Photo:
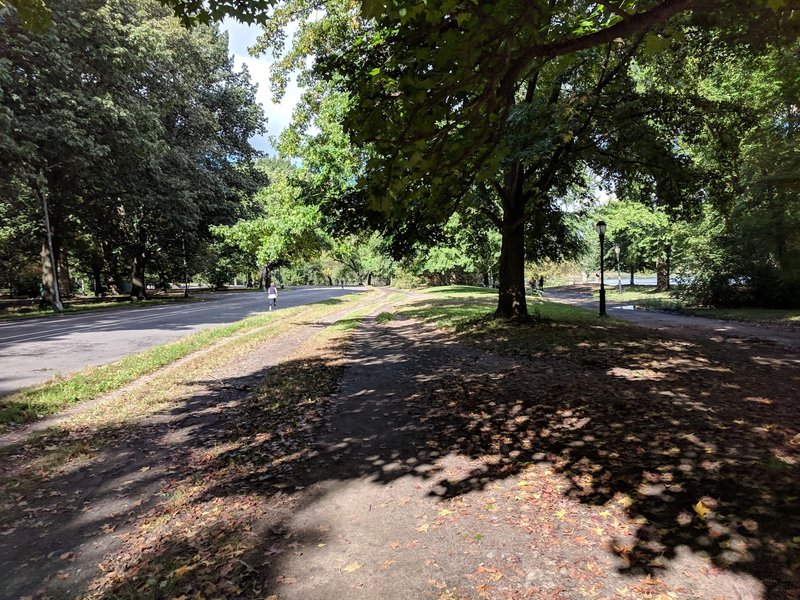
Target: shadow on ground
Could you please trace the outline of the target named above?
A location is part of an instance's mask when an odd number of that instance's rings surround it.
[[[680,341],[649,331],[615,326],[587,327],[540,323],[514,329],[499,328],[472,337],[476,347],[499,345],[512,354],[513,367],[481,369],[481,351],[473,350],[454,361],[446,348],[453,340],[442,335],[421,337],[415,322],[398,322],[355,332],[355,343],[314,359],[290,362],[240,379],[212,383],[214,391],[181,403],[145,429],[100,432],[106,437],[126,440],[114,453],[128,446],[132,460],[114,472],[102,472],[105,450],[31,494],[28,507],[52,506],[52,499],[35,496],[84,490],[76,504],[62,506],[59,514],[33,512],[40,527],[52,532],[50,544],[30,538],[12,549],[7,535],[1,548],[12,564],[28,564],[12,591],[24,592],[32,572],[47,576],[49,552],[77,552],[84,537],[126,519],[127,533],[99,550],[115,557],[101,562],[103,573],[90,584],[99,598],[173,597],[181,594],[270,595],[281,582],[281,563],[302,545],[325,543],[325,531],[294,531],[289,523],[296,506],[327,501],[318,484],[366,478],[385,485],[407,475],[438,483],[433,493],[444,499],[463,495],[518,474],[533,463],[548,463],[568,483],[566,494],[577,502],[600,506],[619,501],[639,524],[635,546],[616,550],[628,573],[659,573],[683,547],[711,558],[718,569],[745,572],[763,583],[768,598],[793,598],[800,588],[800,411],[798,407],[800,368],[796,360],[768,347]],[[325,399],[342,368],[337,355],[344,354],[369,387],[342,390],[330,404]],[[436,461],[450,453],[487,461],[456,480],[443,478]],[[265,377],[267,382],[238,406],[225,409]],[[122,500],[140,495],[150,499],[132,508]],[[18,531],[35,531],[37,522],[29,519]]]

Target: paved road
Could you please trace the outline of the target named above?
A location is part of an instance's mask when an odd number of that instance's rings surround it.
[[[199,330],[236,321],[266,310],[268,302],[264,293],[244,292],[203,296],[203,302],[187,304],[161,305],[138,309],[106,310],[29,320],[0,322],[0,396],[45,381],[58,373],[68,374],[86,367],[112,362],[128,355],[181,338]],[[279,309],[316,302],[360,291],[365,288],[299,287],[279,293]]]
[[[633,304],[620,302],[607,302],[607,314],[648,328],[664,330],[682,330],[685,334],[698,335],[715,339],[738,338],[767,340],[793,350],[800,350],[800,331],[793,328],[729,321],[662,311],[634,310]],[[585,287],[571,290],[566,286],[556,290],[546,290],[544,296],[548,299],[578,306],[594,311],[599,311],[599,300],[593,297]]]

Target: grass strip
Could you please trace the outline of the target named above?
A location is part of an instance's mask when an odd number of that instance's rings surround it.
[[[168,304],[177,304],[201,302],[206,301],[201,298],[186,298],[182,297],[154,298],[138,301],[125,300],[121,301],[109,301],[69,304],[65,303],[63,311],[59,312],[51,308],[43,309],[35,308],[31,309],[24,307],[17,311],[7,308],[0,312],[0,320],[10,320],[49,317],[61,316],[65,314],[82,313],[91,311],[117,309],[136,309]]]
[[[796,309],[770,309],[748,308],[684,308],[683,312],[697,316],[717,319],[758,323],[784,325],[800,325],[800,310]]]
[[[175,342],[152,348],[107,365],[98,366],[66,377],[52,380],[39,386],[22,390],[12,395],[0,399],[0,431],[9,426],[25,423],[59,411],[70,405],[93,399],[103,394],[119,389],[141,377],[230,336],[265,326],[278,319],[285,322],[289,317],[311,310],[306,306],[261,314],[234,323],[198,332]],[[334,299],[315,304],[327,306],[339,306],[343,301]]]
[[[673,297],[670,292],[657,292],[654,286],[630,286],[626,285],[623,289],[623,293],[619,294],[616,287],[608,286],[606,297],[608,302],[618,302],[630,304],[646,309],[672,311],[690,315],[723,320],[780,325],[800,325],[800,309],[729,308],[699,307],[689,305],[686,301]],[[592,293],[595,298],[599,298],[599,290]]]

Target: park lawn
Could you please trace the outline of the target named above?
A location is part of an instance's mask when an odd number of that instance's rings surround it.
[[[682,310],[685,305],[682,301],[672,296],[671,292],[657,292],[654,286],[632,285],[623,285],[623,292],[620,294],[616,285],[606,285],[606,296],[607,302],[614,303],[632,304],[638,307],[657,310]],[[599,289],[593,292],[593,298],[599,298]]]
[[[200,302],[204,300],[197,298],[186,298],[180,296],[160,297],[143,300],[132,301],[126,298],[119,300],[64,301],[64,312],[57,312],[51,308],[39,309],[36,305],[20,306],[9,306],[0,308],[0,320],[6,320],[27,318],[50,317],[70,313],[112,309],[134,309],[166,304]]]
[[[528,297],[529,322],[518,324],[493,318],[498,292],[492,289],[464,286],[429,288],[424,297],[408,303],[400,309],[398,316],[419,319],[451,332],[463,340],[488,350],[521,355],[533,358],[549,353],[571,358],[586,366],[602,366],[607,364],[609,358],[603,354],[612,339],[635,337],[634,328],[624,321],[611,317],[599,318],[594,311],[549,301],[539,297]]]

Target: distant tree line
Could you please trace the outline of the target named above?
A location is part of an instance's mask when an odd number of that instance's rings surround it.
[[[237,71],[228,52],[227,36],[211,25],[187,29],[160,4],[149,0],[61,0],[48,3],[51,24],[41,28],[26,27],[17,11],[3,9],[0,21],[0,214],[0,285],[21,293],[36,290],[43,279],[47,296],[52,300],[56,287],[69,296],[76,275],[89,280],[95,293],[118,290],[126,283],[131,297],[144,298],[147,281],[163,285],[205,269],[221,250],[214,246],[210,226],[234,222],[243,210],[243,203],[266,179],[252,164],[257,155],[248,140],[264,129],[264,115],[255,100],[255,89],[246,70]]]

